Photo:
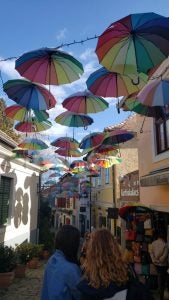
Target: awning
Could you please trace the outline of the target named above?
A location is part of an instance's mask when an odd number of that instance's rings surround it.
[[[144,187],[145,186],[153,186],[164,185],[169,184],[169,168],[164,168],[166,169],[162,169],[153,171],[146,175],[141,177],[140,180],[140,185]]]

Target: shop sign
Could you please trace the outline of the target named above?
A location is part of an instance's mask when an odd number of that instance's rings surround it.
[[[123,176],[120,181],[120,196],[121,200],[129,201],[133,200],[134,201],[139,201],[140,192],[139,191],[139,172],[137,171],[133,171],[135,172],[128,173]]]

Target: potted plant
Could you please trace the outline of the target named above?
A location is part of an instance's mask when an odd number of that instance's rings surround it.
[[[16,257],[15,252],[13,248],[2,244],[0,244],[0,287],[4,287],[5,288],[9,286],[11,284],[14,277],[14,269],[16,265]]]
[[[15,270],[15,277],[25,277],[25,274],[26,266],[30,258],[30,244],[28,243],[23,243],[19,245],[16,245],[15,251],[16,255],[17,262]]]
[[[41,253],[43,249],[43,245],[41,244],[31,244],[31,242],[29,245],[30,249],[29,256],[28,267],[32,269],[37,268],[39,264],[39,260],[40,254]]]

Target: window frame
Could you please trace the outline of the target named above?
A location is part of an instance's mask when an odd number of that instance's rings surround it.
[[[169,136],[169,126],[167,127],[167,123],[169,124],[169,114],[167,114],[166,119],[162,120],[160,120],[160,122],[155,121],[155,126],[156,144],[156,154],[158,155],[163,153],[169,151],[169,139],[167,139],[167,136]],[[164,144],[164,149],[163,149],[162,145],[162,141]],[[167,132],[167,128],[168,128],[168,134]],[[162,131],[163,129],[163,133],[162,135]]]
[[[12,200],[13,196],[12,198],[14,187],[14,178],[10,176],[9,176],[6,174],[1,174],[0,177],[0,184],[1,186],[2,178],[2,177],[6,178],[10,180],[10,185],[9,187],[10,191],[9,189],[8,208],[6,222],[2,223],[1,222],[0,220],[0,228],[10,225],[11,221],[11,216],[10,218],[12,209],[12,202],[13,204]],[[0,202],[0,206],[1,208],[1,204]]]

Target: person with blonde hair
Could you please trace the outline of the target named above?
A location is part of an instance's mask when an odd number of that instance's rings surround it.
[[[94,231],[90,234],[90,238],[86,252],[86,256],[82,267],[84,271],[82,279],[77,286],[77,287],[82,294],[84,299],[90,300],[95,299],[119,299],[121,300],[126,299],[127,291],[128,275],[127,268],[123,261],[120,249],[118,243],[114,238],[110,231],[106,229],[99,229]]]

